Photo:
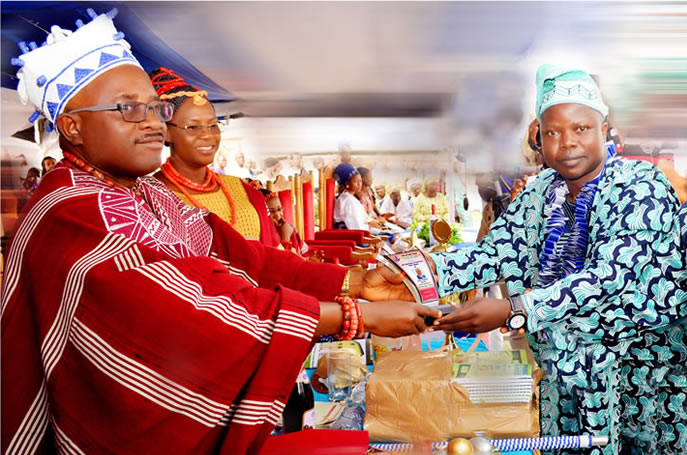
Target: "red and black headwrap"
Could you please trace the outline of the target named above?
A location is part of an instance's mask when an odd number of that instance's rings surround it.
[[[266,189],[262,188],[258,190],[264,195],[265,199],[266,202],[274,198],[278,198],[277,194]]]
[[[152,70],[150,76],[153,85],[158,95],[163,100],[173,105],[175,111],[191,96],[195,105],[202,105],[208,102],[207,97],[207,92],[200,89],[189,84],[180,76],[175,73],[172,70],[162,67]]]

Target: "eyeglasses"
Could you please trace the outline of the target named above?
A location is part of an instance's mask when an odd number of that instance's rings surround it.
[[[207,129],[211,134],[220,134],[223,129],[223,124],[218,122],[206,125],[188,125],[182,126],[171,122],[167,122],[167,125],[175,127],[181,129],[185,130],[186,133],[190,135],[199,135]]]
[[[96,106],[77,109],[65,113],[68,114],[89,111],[93,112],[106,111],[119,111],[124,121],[134,123],[139,123],[145,121],[148,115],[148,111],[152,110],[157,119],[163,122],[167,122],[172,118],[173,112],[173,105],[169,103],[156,101],[149,104],[141,102],[130,102]]]

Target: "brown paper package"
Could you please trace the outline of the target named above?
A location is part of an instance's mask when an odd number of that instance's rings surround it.
[[[451,361],[448,352],[427,352],[403,351],[390,353],[379,361],[368,381],[366,391],[366,404],[367,408],[364,429],[368,431],[370,440],[380,442],[389,441],[412,442],[421,440],[442,441],[456,437],[474,437],[476,432],[482,432],[489,438],[539,437],[538,387],[530,403],[476,405],[471,402],[467,391],[459,384],[450,380],[452,374]]]

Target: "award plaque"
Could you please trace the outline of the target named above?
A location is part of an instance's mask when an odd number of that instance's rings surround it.
[[[430,306],[437,306],[439,303],[439,295],[437,290],[437,286],[434,274],[426,256],[418,249],[412,249],[404,252],[380,256],[381,261],[394,271],[401,272],[405,275],[404,282],[418,303]]]

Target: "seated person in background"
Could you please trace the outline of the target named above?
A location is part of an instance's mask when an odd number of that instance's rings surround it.
[[[56,162],[55,158],[54,158],[50,156],[45,156],[41,162],[42,171],[41,172],[41,178],[55,166]]]
[[[269,157],[264,160],[264,169],[262,173],[258,176],[258,180],[260,180],[265,186],[268,181],[273,181],[282,171],[282,164],[280,160],[273,157]]]
[[[21,190],[17,198],[17,210],[20,212],[36,190],[40,182],[40,171],[36,168],[33,167],[28,169],[27,173],[25,177],[20,177],[21,183]]]
[[[235,176],[217,174],[208,167],[213,161],[220,145],[222,129],[212,104],[207,98],[207,93],[188,84],[171,70],[164,68],[159,68],[151,72],[152,83],[161,99],[173,106],[174,112],[172,119],[167,124],[165,140],[170,149],[170,156],[154,176],[160,180],[187,204],[199,208],[209,210],[231,225],[246,238],[259,240],[267,246],[279,246],[279,238],[269,217],[262,194]]]
[[[215,165],[213,171],[215,174],[224,175],[228,172],[226,172],[227,164],[227,160],[223,152],[218,152],[215,156]]]
[[[30,201],[10,248],[2,285],[1,381],[1,453],[104,453],[257,454],[276,423],[316,336],[339,332],[339,338],[350,339],[366,330],[384,336],[402,336],[426,329],[421,315],[439,316],[438,311],[395,299],[411,299],[400,277],[383,268],[356,273],[331,264],[306,262],[296,255],[247,240],[212,212],[191,207],[150,174],[160,166],[166,123],[172,118],[171,104],[161,102],[149,79],[108,16],[103,14],[72,32],[53,25],[46,46],[23,50],[18,94],[57,126],[64,160],[48,173]],[[74,84],[68,93],[51,89],[52,82]],[[339,296],[346,293],[356,298],[391,301],[358,303]],[[74,74],[91,70],[75,83]]]
[[[29,197],[37,187],[39,183],[40,179],[40,171],[36,168],[33,167],[28,169],[26,176],[22,180],[22,186],[26,191]]]
[[[378,210],[380,209],[384,201],[387,199],[386,188],[384,185],[380,184],[374,186],[374,190],[376,195],[376,206]]]
[[[348,163],[341,163],[334,170],[334,178],[338,185],[339,196],[336,199],[334,211],[333,215],[334,227],[338,229],[346,229],[370,231],[371,228],[380,228],[381,224],[378,220],[372,219],[368,216],[362,203],[356,198],[355,194],[359,193],[362,186],[362,179],[358,170]]]
[[[266,189],[260,189],[261,193],[264,195],[268,210],[276,229],[280,236],[281,244],[285,250],[294,252],[302,256],[308,251],[308,247],[301,239],[295,227],[285,221],[283,209],[281,202],[277,194]]]
[[[362,167],[357,168],[362,180],[361,190],[355,195],[360,201],[365,209],[368,216],[373,218],[379,216],[375,201],[375,196],[372,189],[373,181],[372,173],[368,168]]]
[[[422,180],[418,178],[411,178],[406,181],[407,197],[409,202],[412,208],[417,198],[421,194],[423,185],[422,184]]]
[[[391,192],[389,198],[385,199],[381,207],[380,211],[382,215],[387,221],[395,224],[405,229],[411,225],[413,221],[413,211],[408,200],[402,200],[400,186],[391,186],[390,189]]]
[[[435,177],[428,177],[424,183],[423,192],[416,199],[413,206],[413,220],[418,225],[429,221],[432,215],[432,206],[435,206],[437,219],[442,219],[448,221],[448,206],[448,200],[444,194],[439,193],[439,179]]]
[[[236,150],[234,154],[234,158],[235,166],[229,166],[227,172],[228,174],[233,175],[242,179],[249,179],[253,177],[247,165],[244,153],[240,150]]]

